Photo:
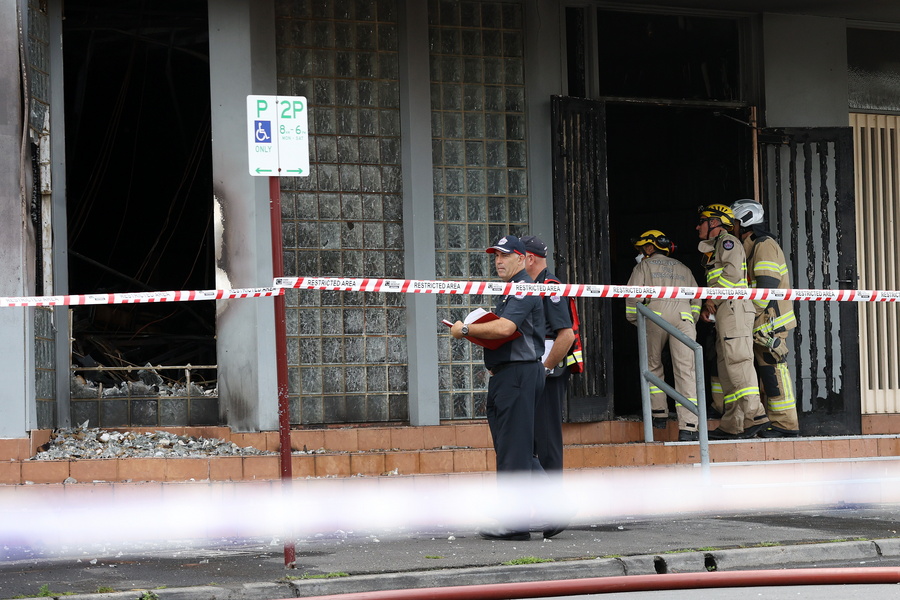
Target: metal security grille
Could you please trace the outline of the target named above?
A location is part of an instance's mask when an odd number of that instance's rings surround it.
[[[552,100],[552,123],[554,187],[554,214],[557,272],[573,284],[610,281],[609,235],[609,206],[606,187],[605,106],[603,102],[555,96]],[[566,416],[568,421],[600,421],[612,415],[611,391],[613,387],[611,302],[588,302],[580,298],[576,302],[580,319],[580,333],[584,346],[585,374],[572,378]]]
[[[759,134],[762,198],[769,228],[781,242],[787,258],[792,284],[798,288],[846,289],[856,287],[855,205],[853,197],[852,142],[850,128],[762,129]],[[798,322],[788,361],[794,376],[798,410],[801,414],[801,431],[808,434],[836,435],[860,432],[857,307],[849,302],[797,302],[794,307]]]
[[[857,218],[857,247],[859,259],[859,288],[864,289],[897,289],[900,284],[900,244],[897,240],[896,222],[900,214],[900,151],[898,147],[898,130],[900,123],[897,116],[882,115],[850,114],[850,124],[853,129]],[[862,411],[867,414],[900,412],[900,354],[898,330],[900,308],[894,303],[862,303],[859,314]]]

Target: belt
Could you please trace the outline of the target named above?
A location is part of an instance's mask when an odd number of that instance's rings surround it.
[[[511,361],[498,364],[492,367],[490,371],[493,375],[497,374],[508,367],[521,364],[530,364],[538,362],[538,358],[534,360],[529,360]]]

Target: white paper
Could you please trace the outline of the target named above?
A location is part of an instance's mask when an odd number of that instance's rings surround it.
[[[489,312],[480,307],[475,309],[466,316],[463,322],[466,324],[470,324],[475,322]]]

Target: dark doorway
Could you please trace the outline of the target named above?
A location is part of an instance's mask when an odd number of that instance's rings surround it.
[[[214,272],[207,0],[67,0],[64,7],[63,35],[65,85],[69,290],[72,294],[214,288]],[[112,366],[143,365],[215,364],[214,304],[209,302],[115,305],[76,308],[73,312],[75,360]]]
[[[673,256],[693,270],[699,286],[705,285],[697,251],[697,206],[714,202],[729,204],[738,198],[753,198],[753,151],[752,130],[748,125],[749,109],[678,106],[607,102],[607,165],[612,283],[626,283],[635,264],[636,251],[630,239],[649,229],[660,229],[675,242],[677,248]],[[613,314],[614,378],[615,413],[619,416],[641,414],[636,328],[626,321],[623,300],[614,300]],[[702,343],[708,331],[700,326],[697,340]]]

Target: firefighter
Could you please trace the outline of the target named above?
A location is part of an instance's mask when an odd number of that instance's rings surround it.
[[[771,425],[759,432],[760,437],[796,437],[800,434],[794,389],[786,358],[789,351],[787,341],[790,330],[795,328],[797,324],[791,300],[754,300],[755,316],[753,327],[753,346],[755,363],[761,390],[761,398]],[[764,210],[761,204],[751,199],[741,199],[730,205],[739,226],[738,232],[746,254],[751,287],[770,289],[787,289],[791,288],[784,252],[772,234],[763,228]]]
[[[752,333],[755,310],[750,299],[707,299],[701,311],[701,318],[709,323],[715,321],[717,365],[718,375],[724,395],[724,408],[719,427],[709,432],[710,439],[730,439],[754,437],[758,432],[768,427],[769,423],[761,403],[757,378],[754,366]],[[742,244],[729,230],[733,227],[735,219],[730,207],[722,204],[711,204],[699,208],[699,223],[696,227],[700,240],[698,248],[702,255],[702,263],[706,272],[707,286],[711,288],[748,288],[746,257]]]
[[[653,286],[698,287],[692,271],[679,261],[671,257],[675,246],[664,233],[658,230],[647,230],[631,242],[641,254],[628,282],[628,286]],[[665,378],[662,357],[664,347],[668,344],[672,362],[676,390],[696,406],[697,402],[695,364],[693,351],[656,324],[649,321],[647,328],[648,370],[661,379]],[[696,324],[700,311],[700,300],[672,299],[643,299],[644,304],[692,340],[696,339]],[[697,415],[676,401],[676,412],[678,420],[678,441],[694,441],[699,439]],[[651,383],[651,414],[654,427],[664,429],[669,415],[666,393]],[[626,318],[634,325],[637,320],[637,298],[626,298]]]

